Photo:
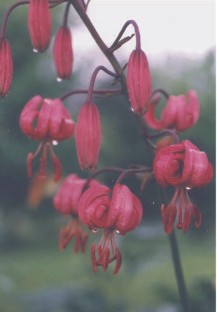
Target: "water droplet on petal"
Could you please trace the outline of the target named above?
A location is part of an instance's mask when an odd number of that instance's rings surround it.
[[[120,231],[119,230],[115,230],[116,234],[120,234]]]
[[[136,111],[131,107],[131,111],[134,112]]]
[[[186,187],[186,190],[191,190],[191,188],[190,187]]]
[[[98,232],[98,228],[93,228],[92,231],[93,233],[97,233]]]
[[[62,82],[62,80],[64,80],[59,77],[58,76],[56,80],[58,81],[56,82]]]
[[[33,52],[35,53],[39,53],[39,51],[37,49],[33,48]]]
[[[54,140],[53,139],[52,143],[55,147],[56,146],[58,145],[58,141]]]

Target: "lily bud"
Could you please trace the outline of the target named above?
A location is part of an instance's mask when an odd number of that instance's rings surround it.
[[[147,57],[143,51],[138,48],[131,53],[130,58],[128,63],[127,80],[128,93],[132,111],[138,114],[143,114],[147,111],[151,95],[151,79]]]
[[[0,39],[0,96],[5,97],[8,92],[11,86],[13,75],[13,62],[11,50],[10,45],[8,41],[5,37],[1,38]]]
[[[98,157],[100,149],[101,141],[101,130],[100,117],[98,109],[96,104],[88,102],[88,103],[83,104],[78,117],[75,134],[75,140],[78,158],[81,169],[87,168],[92,169],[96,167],[98,161]]]
[[[54,61],[58,78],[63,79],[69,79],[71,75],[72,69],[73,59],[72,42],[71,33],[70,29],[66,26],[62,26],[59,30],[56,35],[54,43],[53,52]]]
[[[51,15],[49,7],[49,3],[48,0],[30,0],[29,6],[28,17],[28,25],[30,37],[33,46],[35,51],[37,52],[41,52],[45,51],[49,44],[51,36]]]

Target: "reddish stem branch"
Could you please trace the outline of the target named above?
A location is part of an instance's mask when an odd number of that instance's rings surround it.
[[[122,94],[122,90],[120,89],[112,89],[114,90],[106,89],[102,89],[100,90],[92,90],[92,93],[97,95],[106,96],[111,96],[120,95]],[[88,93],[88,89],[78,89],[69,92],[65,94],[60,98],[62,101],[71,96],[78,94],[86,94]]]

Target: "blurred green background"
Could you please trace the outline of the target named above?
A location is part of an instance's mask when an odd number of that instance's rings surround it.
[[[26,24],[27,7],[24,6],[12,14],[7,28],[7,35],[11,45],[14,61],[14,76],[12,89],[6,98],[1,100],[0,111],[0,251],[0,312],[18,312],[22,311],[35,312],[101,311],[152,312],[180,312],[179,299],[172,265],[168,239],[163,231],[159,210],[161,201],[156,184],[151,180],[142,193],[139,189],[139,182],[131,177],[125,181],[144,203],[144,219],[140,227],[132,233],[118,239],[123,258],[123,263],[120,274],[114,278],[111,267],[106,274],[100,270],[95,274],[92,270],[89,254],[90,243],[99,239],[100,233],[91,236],[85,255],[74,255],[70,245],[62,254],[58,250],[58,232],[61,226],[67,223],[67,219],[57,214],[52,205],[52,197],[57,187],[49,182],[43,193],[43,197],[38,206],[29,208],[28,199],[30,181],[26,178],[26,153],[36,150],[37,142],[32,142],[22,134],[19,128],[19,115],[25,103],[37,93],[45,97],[59,97],[79,84],[84,73],[77,70],[70,81],[57,84],[52,61],[52,46],[43,55],[33,53]],[[196,127],[181,134],[183,139],[187,138],[207,153],[211,163],[215,166],[215,50],[210,50],[200,59],[193,59],[176,55],[170,56],[160,63],[151,65],[153,89],[160,87],[172,94],[181,94],[192,88],[197,91],[201,105],[201,115]],[[193,201],[202,210],[203,220],[201,228],[197,230],[192,229],[187,233],[177,232],[186,283],[191,301],[192,311],[205,312],[215,311],[215,177],[210,185],[200,190],[193,190],[189,193]],[[152,158],[151,150],[145,146],[138,129],[133,115],[122,97],[103,99],[95,98],[101,114],[103,133],[103,144],[101,149],[99,166],[117,166],[126,167],[130,164],[151,164]],[[75,172],[82,176],[87,174],[79,170],[74,145],[74,138],[57,146],[56,152],[64,164],[64,175]],[[84,98],[80,96],[68,99],[65,103],[76,120],[80,106]],[[59,17],[62,12],[58,8],[53,10],[53,33],[60,25]],[[105,175],[100,180],[112,186],[117,175]],[[6,4],[0,3],[0,21],[6,11]],[[81,69],[90,68],[90,64],[84,61]],[[108,81],[102,81],[102,87],[108,87]],[[7,7],[14,2],[8,0]]]

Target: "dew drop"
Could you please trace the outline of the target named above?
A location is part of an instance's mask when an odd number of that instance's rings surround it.
[[[136,111],[131,107],[131,111],[134,112]]]
[[[56,80],[58,81],[56,82],[62,82],[62,80],[64,80],[59,77],[58,76]]]
[[[191,188],[190,187],[186,187],[186,190],[191,190]]]
[[[35,53],[39,53],[39,51],[37,49],[33,48],[33,52]]]
[[[120,234],[120,231],[116,230],[115,229],[116,234]]]
[[[98,231],[98,229],[97,228],[93,228],[92,231],[93,233],[97,233]]]
[[[54,140],[53,139],[52,143],[55,147],[56,146],[58,145],[58,141]]]

